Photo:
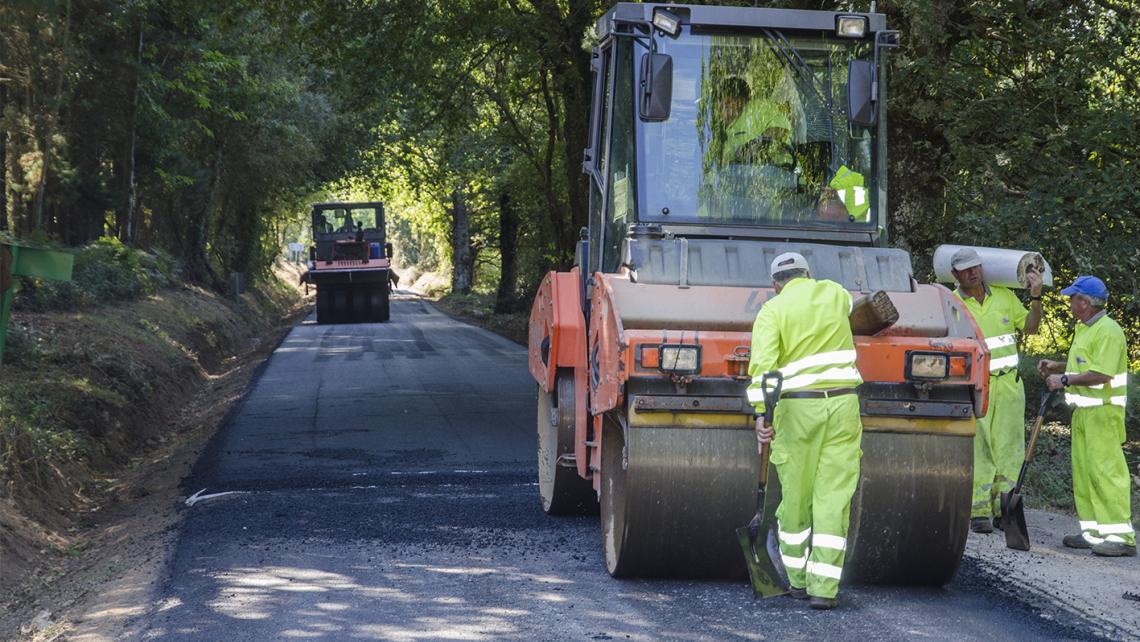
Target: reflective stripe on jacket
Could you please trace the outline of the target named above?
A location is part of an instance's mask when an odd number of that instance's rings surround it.
[[[779,370],[784,378],[782,391],[787,392],[805,390],[855,387],[863,382],[856,365],[856,354],[848,316],[853,304],[851,295],[840,285],[832,281],[797,277],[785,285],[780,294],[765,303],[758,314],[752,330],[752,348],[748,374],[753,378],[747,390],[749,400],[760,414],[764,411],[764,403],[761,379],[765,372]]]
[[[1025,321],[1028,316],[1028,310],[1011,290],[1002,286],[985,285],[986,295],[981,303],[959,289],[954,292],[963,302],[974,318],[980,329],[991,353],[990,364],[990,375],[1004,374],[1017,368],[1019,362],[1016,338],[1016,332],[1023,329]]]
[[[1090,371],[1094,371],[1112,377],[1108,383],[1091,386],[1070,386],[1065,389],[1065,402],[1079,408],[1085,408],[1109,405],[1125,408],[1127,400],[1127,348],[1122,330],[1114,320],[1103,314],[1089,325],[1078,322],[1066,366],[1066,374],[1072,376]]]

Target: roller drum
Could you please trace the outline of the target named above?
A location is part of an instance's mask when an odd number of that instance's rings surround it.
[[[603,432],[601,505],[603,545],[608,570],[614,577],[742,578],[746,568],[733,531],[754,515],[758,467],[755,436],[749,426],[636,425],[623,428],[624,416],[607,414]],[[964,551],[970,513],[973,442],[970,437],[936,434],[864,431],[860,482],[853,499],[844,582],[943,585],[953,578]],[[770,497],[780,497],[774,468],[770,470]]]
[[[852,506],[848,556],[843,579],[861,583],[943,585],[953,578],[964,551],[970,518],[973,450],[972,438],[967,436],[864,431],[860,480]]]
[[[603,429],[601,502],[603,543],[608,571],[615,577],[738,578],[747,574],[734,531],[753,517],[759,464],[754,433],[742,421],[737,427],[684,427],[669,425],[640,425],[623,429],[619,421],[608,415]]]

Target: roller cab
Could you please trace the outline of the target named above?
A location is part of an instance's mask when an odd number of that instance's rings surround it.
[[[862,470],[852,509],[845,581],[943,584],[954,576],[968,533],[975,420],[987,410],[989,354],[969,313],[948,289],[914,281],[909,255],[886,244],[885,127],[882,53],[898,42],[881,15],[682,5],[617,4],[598,23],[591,136],[584,166],[590,184],[590,219],[571,271],[549,273],[538,290],[530,320],[529,367],[537,382],[539,490],[544,509],[553,514],[599,511],[607,569],[612,575],[711,578],[745,575],[734,529],[748,522],[755,510],[759,459],[746,392],[752,321],[773,292],[768,265],[781,252],[796,251],[807,257],[813,277],[840,282],[855,298],[883,290],[899,311],[899,321],[872,336],[856,335],[857,364],[865,382],[858,390],[864,428]],[[772,476],[767,494],[778,495],[780,482]]]

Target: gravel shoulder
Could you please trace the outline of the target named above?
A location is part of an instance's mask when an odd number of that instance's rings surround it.
[[[968,540],[965,556],[977,561],[977,567],[1008,594],[1046,613],[1052,612],[1059,621],[1074,616],[1093,626],[1095,633],[1110,639],[1140,640],[1140,602],[1123,597],[1127,593],[1140,597],[1140,557],[1106,558],[1095,556],[1090,551],[1065,548],[1061,543],[1062,536],[1078,531],[1075,517],[1037,510],[1026,510],[1026,517],[1032,549],[1026,553],[1007,548],[1001,531],[986,535],[972,534]]]

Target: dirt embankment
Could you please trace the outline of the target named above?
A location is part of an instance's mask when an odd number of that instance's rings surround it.
[[[27,637],[50,638],[63,624],[60,615],[114,575],[160,554],[159,539],[173,524],[178,482],[252,375],[304,308],[305,301],[291,285],[297,277],[285,268],[280,281],[242,295],[240,302],[195,287],[167,288],[144,300],[69,313],[13,314],[9,350],[0,371],[0,639]]]

